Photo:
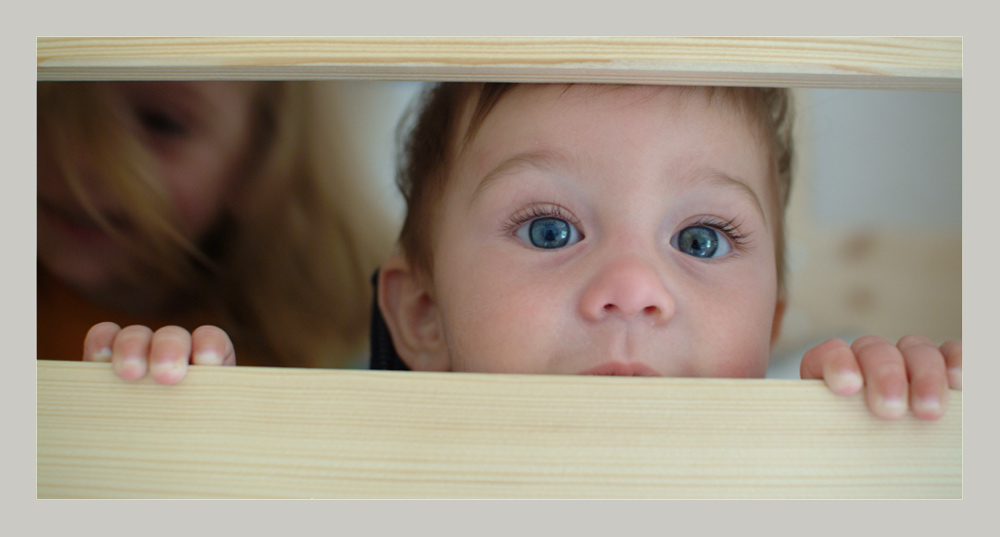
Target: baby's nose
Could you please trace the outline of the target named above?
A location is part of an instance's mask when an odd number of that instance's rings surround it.
[[[604,267],[589,283],[582,296],[580,303],[581,314],[588,320],[597,321],[608,318],[641,319],[654,324],[666,323],[673,315],[675,306],[673,297],[655,269],[643,260],[632,257],[615,260]]]

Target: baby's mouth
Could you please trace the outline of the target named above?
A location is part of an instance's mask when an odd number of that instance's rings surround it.
[[[637,362],[610,361],[582,372],[581,375],[623,376],[662,376],[659,372],[644,364]]]

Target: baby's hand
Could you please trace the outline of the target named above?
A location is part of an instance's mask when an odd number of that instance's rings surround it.
[[[189,363],[200,365],[236,365],[235,352],[229,336],[222,330],[213,326],[201,326],[192,333],[178,326],[169,326],[158,329],[155,333],[145,326],[134,325],[123,328],[112,322],[105,322],[92,326],[84,341],[84,361],[111,362],[116,375],[125,380],[137,380],[149,373],[160,384],[174,384],[185,376]]]
[[[895,419],[905,415],[908,405],[917,417],[930,420],[943,416],[947,404],[949,388],[961,390],[962,342],[953,340],[946,342],[939,347],[923,336],[910,335],[902,337],[895,346],[886,339],[874,336],[859,337],[850,347],[841,339],[831,339],[809,350],[802,359],[800,370],[802,379],[824,379],[830,389],[840,395],[853,395],[866,385],[865,397],[868,407],[876,416],[887,419]]]

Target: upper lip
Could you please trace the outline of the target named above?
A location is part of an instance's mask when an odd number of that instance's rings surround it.
[[[580,374],[585,375],[631,376],[663,376],[652,368],[640,362],[610,361],[589,369]]]

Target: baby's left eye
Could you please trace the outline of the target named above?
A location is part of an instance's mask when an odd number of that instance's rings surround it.
[[[546,249],[558,249],[574,244],[581,239],[581,235],[575,226],[564,219],[552,217],[542,217],[527,222],[516,230],[515,236],[537,248]]]
[[[717,230],[707,226],[697,225],[685,228],[672,239],[671,244],[680,251],[691,256],[702,258],[710,258],[719,257],[730,252],[730,245],[727,239]]]

